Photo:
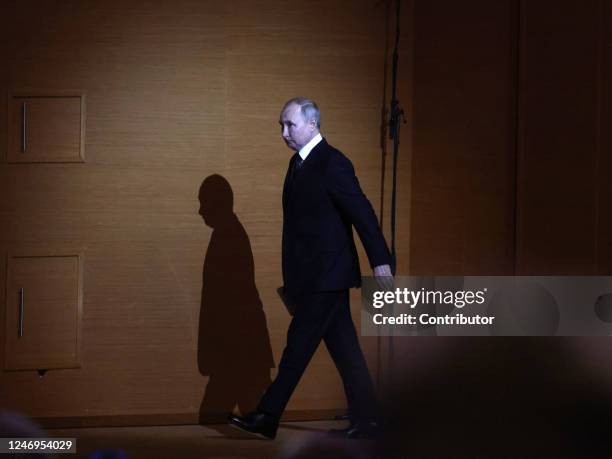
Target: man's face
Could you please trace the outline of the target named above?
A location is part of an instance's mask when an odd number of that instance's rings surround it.
[[[282,136],[288,147],[294,151],[298,151],[312,139],[317,133],[316,123],[314,120],[306,121],[302,115],[300,106],[296,104],[290,104],[282,112],[279,122],[281,129]]]

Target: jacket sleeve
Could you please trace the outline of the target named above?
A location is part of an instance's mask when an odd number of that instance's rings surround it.
[[[347,217],[355,228],[362,242],[372,268],[381,265],[390,264],[391,257],[375,213],[371,204],[361,189],[352,164],[343,154],[334,155],[330,160],[325,177],[327,190],[333,202],[343,215]]]

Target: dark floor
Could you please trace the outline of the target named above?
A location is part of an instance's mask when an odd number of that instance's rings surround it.
[[[95,451],[110,449],[123,451],[129,459],[165,459],[176,458],[193,459],[197,458],[224,459],[261,458],[299,458],[314,457],[318,459],[351,457],[349,458],[375,458],[373,442],[362,440],[338,440],[327,435],[327,431],[332,428],[344,427],[347,423],[336,421],[313,421],[303,422],[282,423],[275,441],[271,441],[259,436],[249,434],[227,425],[202,426],[198,425],[169,426],[84,428],[72,429],[56,429],[47,431],[49,437],[69,437],[77,439],[77,458],[86,458]]]

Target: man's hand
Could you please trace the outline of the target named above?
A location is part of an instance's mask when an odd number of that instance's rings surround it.
[[[389,291],[393,289],[393,276],[391,270],[390,265],[379,265],[374,268],[374,275],[377,282],[380,288],[386,291]]]

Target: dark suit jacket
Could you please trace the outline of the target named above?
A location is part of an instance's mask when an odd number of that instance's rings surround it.
[[[302,165],[291,178],[296,154],[290,161],[283,192],[283,227],[282,258],[285,293],[295,296],[318,291],[340,290],[361,286],[361,276],[358,257],[353,237],[352,226],[356,228],[372,267],[390,263],[390,255],[373,209],[360,187],[352,165],[349,159],[323,139],[311,151]]]

